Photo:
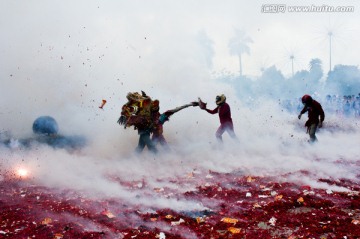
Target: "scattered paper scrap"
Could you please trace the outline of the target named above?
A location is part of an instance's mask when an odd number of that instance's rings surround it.
[[[274,217],[272,217],[269,221],[269,223],[271,226],[275,226],[276,220],[278,220]]]
[[[250,176],[247,177],[247,182],[252,182],[256,180],[254,179]]]
[[[235,224],[239,221],[237,219],[225,217],[226,218],[221,219],[221,221],[227,223],[231,223]]]
[[[110,212],[111,211],[106,210],[101,213],[101,214],[107,216],[109,218],[115,218],[115,215]]]
[[[43,225],[47,225],[51,223],[52,221],[52,219],[50,218],[46,218],[40,223]]]
[[[261,205],[259,203],[255,203],[253,206],[253,208],[261,208]]]
[[[360,220],[358,220],[354,219],[355,220],[352,220],[351,224],[352,222],[355,226],[356,225],[360,224]]]
[[[179,221],[175,221],[171,222],[171,226],[175,226],[180,225],[180,224],[185,222],[185,219],[184,221],[181,217]]]
[[[271,191],[271,196],[276,196],[278,193],[275,191]]]
[[[205,218],[203,217],[197,217],[196,220],[198,224],[205,222]]]
[[[281,200],[283,197],[283,195],[277,195],[275,198],[275,200]]]
[[[159,192],[163,192],[164,190],[164,188],[154,188],[154,191]]]
[[[59,233],[57,233],[54,235],[54,239],[62,239],[63,237],[63,235]]]
[[[162,239],[166,239],[166,236],[164,232],[160,232],[160,233],[156,235],[156,238]]]
[[[240,228],[230,227],[229,226],[228,231],[229,231],[234,234],[237,234],[241,232],[241,229]]]

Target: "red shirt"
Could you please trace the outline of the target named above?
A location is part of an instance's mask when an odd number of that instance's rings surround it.
[[[218,113],[219,115],[220,123],[222,124],[230,122],[232,123],[231,112],[230,107],[225,101],[224,103],[218,106],[213,110],[206,109],[207,112],[211,114],[215,114]]]
[[[310,106],[306,106],[306,104],[301,112],[301,114],[304,114],[307,110],[308,114],[308,118],[309,118],[305,125],[308,126],[309,126],[312,124],[318,124],[319,122],[319,118],[320,116],[320,121],[323,122],[325,118],[325,115],[323,110],[321,104],[314,100],[313,100]]]

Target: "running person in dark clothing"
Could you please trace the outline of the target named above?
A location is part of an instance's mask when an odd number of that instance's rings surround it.
[[[298,117],[300,120],[302,114],[308,112],[308,119],[305,124],[306,127],[310,137],[310,142],[315,142],[317,139],[315,135],[317,128],[321,128],[323,122],[325,118],[325,114],[320,103],[315,100],[313,100],[311,96],[305,94],[302,98],[302,102],[304,106],[304,107],[301,111]]]
[[[206,110],[209,114],[214,114],[219,113],[220,125],[216,133],[216,138],[220,141],[222,141],[222,136],[225,131],[228,132],[231,137],[235,139],[237,138],[235,133],[231,116],[231,112],[230,107],[226,102],[226,98],[224,94],[216,96],[216,101],[217,106],[214,110],[210,110],[206,108],[206,103],[203,103],[200,98],[199,101],[199,105],[201,109]]]

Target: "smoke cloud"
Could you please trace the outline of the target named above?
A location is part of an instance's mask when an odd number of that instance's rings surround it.
[[[296,99],[306,92],[288,90],[290,85],[298,85],[297,76],[290,78],[274,65],[254,78],[256,71],[252,59],[260,56],[259,51],[280,41],[277,34],[271,39],[268,28],[277,27],[277,32],[293,33],[287,25],[281,25],[281,15],[272,15],[276,23],[269,27],[268,16],[260,15],[260,4],[252,4],[247,10],[243,1],[229,1],[221,6],[214,1],[188,2],[184,5],[175,2],[155,1],[110,1],[106,3],[94,1],[63,2],[57,1],[51,4],[44,1],[13,1],[0,3],[0,30],[2,37],[0,47],[0,101],[0,124],[1,140],[12,139],[10,146],[0,145],[2,174],[17,167],[29,167],[31,179],[35,183],[57,189],[73,189],[95,198],[118,198],[148,207],[171,208],[178,210],[204,209],[201,203],[171,196],[159,197],[154,188],[171,188],[175,194],[193,190],[206,180],[188,180],[188,174],[205,175],[210,171],[223,172],[236,172],[242,175],[273,176],[285,181],[294,181],[334,190],[345,191],[349,189],[319,183],[318,178],[349,179],[359,183],[358,168],[353,166],[360,157],[358,143],[360,131],[359,120],[352,117],[347,118],[327,111],[323,129],[317,133],[318,143],[310,146],[304,125],[305,119],[298,120],[296,110],[286,110],[281,102],[285,99]],[[211,109],[215,108],[215,95],[225,94],[231,110],[238,141],[233,141],[228,135],[224,135],[224,144],[220,146],[216,141],[215,134],[219,122],[218,115],[211,115],[197,107],[191,107],[174,114],[164,126],[164,134],[171,148],[171,152],[166,152],[159,146],[160,154],[154,155],[145,150],[140,156],[133,153],[138,141],[137,130],[123,128],[116,123],[128,92],[139,92],[143,90],[154,99],[160,99],[160,113],[201,98]],[[87,145],[80,150],[70,151],[35,143],[25,149],[16,144],[17,140],[35,137],[31,127],[36,118],[45,114],[55,118],[59,126],[59,134],[66,136],[81,136],[87,139]],[[246,77],[238,77],[238,59],[229,53],[228,42],[240,21],[253,40],[251,54],[243,57]],[[356,65],[356,50],[337,59]],[[299,34],[307,29],[313,19],[322,19],[322,15],[309,15],[308,22],[300,24]],[[314,99],[325,105],[326,89]],[[313,74],[321,87],[320,68],[315,68]],[[345,17],[352,25],[358,17],[349,14]],[[118,182],[133,182],[131,189]],[[287,14],[286,18],[294,24],[294,15]],[[103,109],[98,109],[103,99],[108,100]],[[308,176],[298,173],[304,170],[309,172]],[[353,44],[360,36],[356,32]],[[319,57],[309,54],[309,60]],[[273,55],[270,48],[265,54]],[[216,74],[223,71],[231,74]]]

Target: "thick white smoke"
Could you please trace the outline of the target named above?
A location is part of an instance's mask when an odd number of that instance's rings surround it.
[[[69,152],[44,145],[34,145],[30,150],[1,146],[1,166],[7,171],[20,166],[29,167],[31,179],[38,184],[60,189],[71,188],[95,197],[117,197],[145,205],[183,210],[203,207],[198,203],[170,197],[158,199],[154,188],[168,187],[178,192],[194,190],[202,181],[193,180],[181,186],[169,179],[186,180],[188,173],[199,171],[206,174],[209,170],[219,172],[240,172],[244,175],[263,175],[278,176],[282,180],[300,181],[319,187],[330,187],[317,182],[318,178],[346,178],[359,182],[358,173],[353,165],[360,157],[358,146],[360,130],[359,122],[352,119],[341,119],[334,115],[326,115],[324,126],[317,134],[319,142],[313,145],[307,143],[308,137],[303,126],[306,116],[299,121],[296,114],[286,112],[277,102],[254,95],[261,102],[252,104],[240,100],[231,85],[216,80],[211,73],[211,65],[230,59],[219,57],[212,61],[211,40],[205,48],[198,39],[207,36],[214,39],[215,56],[224,54],[222,50],[231,35],[227,33],[239,22],[236,14],[228,9],[233,14],[223,22],[206,21],[211,11],[216,9],[216,3],[202,2],[206,9],[202,12],[203,6],[190,5],[201,12],[200,16],[191,16],[191,22],[186,22],[187,9],[172,7],[161,1],[155,1],[156,8],[143,1],[113,3],[109,5],[97,2],[80,2],[62,5],[31,1],[31,6],[22,5],[27,3],[0,3],[0,28],[2,37],[0,48],[1,80],[0,97],[0,120],[2,137],[9,131],[13,139],[32,138],[32,123],[38,116],[50,115],[58,121],[60,134],[65,136],[80,135],[87,139],[88,145],[78,152]],[[215,95],[224,93],[230,106],[238,141],[233,141],[225,133],[222,147],[216,142],[215,132],[219,124],[218,116],[209,114],[196,107],[187,108],[172,116],[164,126],[164,134],[171,148],[171,152],[165,152],[160,148],[159,155],[153,155],[146,151],[139,155],[133,154],[138,138],[137,131],[123,128],[116,123],[128,92],[140,92],[142,89],[154,99],[160,99],[160,113],[201,98],[208,103],[208,108],[215,109]],[[115,181],[113,177],[130,182],[147,182],[136,190],[131,190]],[[300,170],[310,171],[309,176],[297,175]],[[108,100],[103,109],[99,109],[102,99]],[[250,24],[250,15],[245,13],[244,21]],[[260,21],[248,26],[258,29]],[[218,29],[226,26],[223,37]],[[134,200],[138,194],[149,196]],[[259,10],[259,5],[250,7]],[[338,164],[343,159],[347,164]],[[289,172],[292,177],[285,177]]]

